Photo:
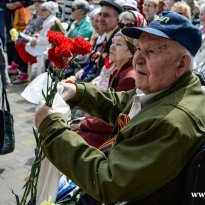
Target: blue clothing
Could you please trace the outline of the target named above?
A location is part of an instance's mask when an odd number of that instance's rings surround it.
[[[74,38],[78,36],[79,36],[90,39],[91,36],[93,32],[93,28],[89,17],[87,16],[85,16],[78,24],[76,20],[75,20],[71,25],[67,35],[69,37]]]

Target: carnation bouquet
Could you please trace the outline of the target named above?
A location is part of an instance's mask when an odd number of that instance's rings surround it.
[[[48,31],[47,35],[49,43],[51,44],[51,48],[48,51],[48,60],[53,65],[49,67],[46,72],[40,75],[31,82],[25,89],[22,94],[23,97],[30,102],[37,104],[42,100],[45,100],[45,104],[50,107],[54,108],[64,114],[68,114],[66,104],[60,95],[62,92],[62,88],[59,84],[64,78],[65,71],[70,63],[76,63],[75,58],[79,55],[85,55],[91,52],[92,47],[90,42],[81,37],[76,37],[75,39],[71,39],[66,37],[62,33],[53,31]],[[37,201],[37,186],[40,169],[42,164],[42,160],[44,157],[41,150],[41,138],[35,129],[33,129],[36,141],[35,156],[34,164],[32,165],[30,174],[28,180],[24,186],[24,193],[21,199],[15,193],[17,205],[21,205],[30,204],[34,205]],[[46,201],[40,201],[44,204],[46,204]],[[49,200],[48,203],[52,203]],[[47,199],[42,200],[48,200]]]
[[[46,94],[43,92],[44,99],[46,100],[46,105],[48,106],[52,106],[52,102],[55,94],[57,90],[57,84],[64,78],[64,74],[66,69],[70,63],[72,63],[77,64],[74,59],[79,55],[85,55],[89,53],[91,53],[92,46],[91,46],[90,42],[81,37],[77,37],[73,39],[68,38],[66,37],[61,33],[60,32],[48,31],[48,40],[51,45],[51,47],[48,51],[48,60],[55,66],[49,67],[52,69],[47,71],[52,80],[51,85],[47,90],[48,91]]]

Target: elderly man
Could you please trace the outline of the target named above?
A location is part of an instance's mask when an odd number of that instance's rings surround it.
[[[119,31],[118,24],[119,19],[119,15],[123,10],[123,9],[118,2],[119,1],[109,0],[103,0],[100,2],[101,10],[99,19],[100,25],[105,32],[106,36],[105,35],[105,40],[103,44],[98,52],[100,55],[99,59],[97,61],[97,67],[96,65],[94,70],[93,68],[87,75],[88,76],[86,80],[87,82],[90,81],[99,75],[102,68],[103,67],[106,60],[107,60],[108,63],[108,58],[111,42],[112,44],[112,39],[115,34]]]
[[[118,24],[119,19],[119,15],[123,10],[123,8],[119,5],[118,1],[110,0],[103,0],[101,2],[100,1],[101,9],[98,20],[99,20],[99,26],[101,26],[101,30],[105,32],[99,39],[100,40],[98,41],[102,43],[97,44],[95,48],[93,53],[90,56],[90,61],[88,65],[87,65],[76,73],[76,76],[78,76],[78,78],[83,76],[83,78],[79,81],[89,82],[99,75],[104,64],[106,61],[108,64],[109,49],[112,42],[112,39],[117,32],[119,31]]]
[[[99,17],[100,24],[105,32],[106,34],[106,43],[104,47],[103,49],[102,47],[101,55],[99,59],[98,66],[98,70],[96,76],[93,77],[96,77],[100,72],[102,67],[103,67],[105,60],[109,53],[109,49],[112,42],[112,39],[119,29],[118,30],[119,15],[123,10],[123,9],[118,2],[119,1],[109,0],[102,0],[100,3],[101,7],[100,18]]]
[[[44,140],[42,146],[43,151],[52,163],[86,192],[98,201],[107,204],[124,202],[135,205],[180,205],[185,184],[186,170],[185,166],[189,161],[190,157],[205,139],[205,98],[198,79],[192,72],[192,60],[201,44],[201,35],[199,30],[191,24],[187,18],[174,12],[168,11],[161,13],[147,28],[127,28],[123,30],[123,34],[139,39],[133,62],[136,72],[137,95],[135,89],[127,92],[102,91],[89,84],[67,84],[63,93],[64,99],[72,106],[78,106],[93,115],[102,119],[108,123],[113,124],[117,121],[110,140],[97,149],[90,146],[78,135],[70,130],[64,121],[61,114],[43,105],[39,105],[36,112],[36,125],[41,135]],[[109,153],[104,154],[101,150],[106,152],[109,148]]]

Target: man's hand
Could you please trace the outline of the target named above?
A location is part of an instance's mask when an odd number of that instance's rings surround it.
[[[57,112],[58,111],[53,110],[52,108],[45,105],[45,101],[41,101],[37,106],[36,108],[35,119],[35,124],[36,128],[39,128],[40,125],[45,118],[50,114]]]
[[[69,83],[62,83],[60,84],[64,87],[62,95],[62,98],[66,101],[74,96],[75,96],[76,92],[76,88],[75,84]]]

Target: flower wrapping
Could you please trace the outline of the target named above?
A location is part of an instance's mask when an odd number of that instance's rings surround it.
[[[26,100],[32,103],[37,104],[41,101],[45,99],[44,98],[42,94],[42,89],[45,93],[46,92],[47,86],[47,81],[48,83],[49,82],[49,87],[51,83],[51,78],[49,81],[47,79],[49,77],[46,72],[42,74],[41,74],[30,83],[24,90],[21,94]],[[66,116],[70,116],[71,110],[70,112],[70,108],[66,103],[61,96],[62,91],[63,93],[63,88],[59,83],[57,86],[57,92],[54,98],[52,108],[60,112]]]

